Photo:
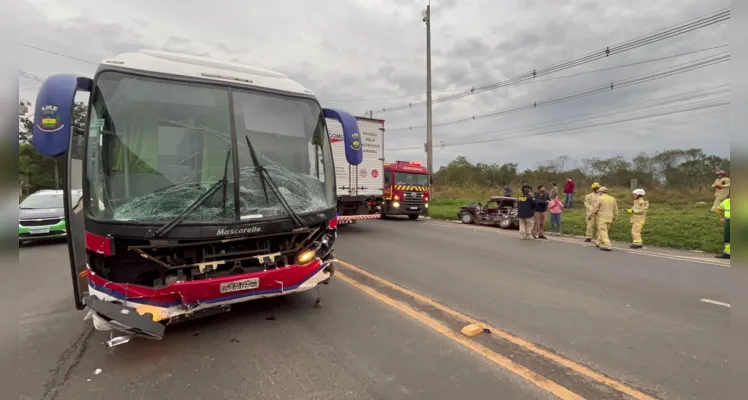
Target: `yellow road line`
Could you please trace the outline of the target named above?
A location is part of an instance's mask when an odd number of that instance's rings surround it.
[[[582,400],[582,397],[546,378],[511,360],[472,340],[468,339],[424,313],[416,310],[373,289],[358,282],[342,273],[338,273],[339,279],[384,303],[400,311],[446,337],[464,346],[537,386],[562,399],[569,399]]]
[[[415,299],[461,320],[467,323],[471,323],[490,330],[492,334],[517,345],[527,350],[542,356],[568,368],[578,373],[639,400],[654,400],[654,398],[640,391],[625,384],[603,375],[591,369],[580,364],[544,349],[530,342],[471,317],[458,311],[443,305],[429,298],[405,288],[339,259],[338,258],[337,262],[348,268],[368,277],[390,288],[398,291]]]

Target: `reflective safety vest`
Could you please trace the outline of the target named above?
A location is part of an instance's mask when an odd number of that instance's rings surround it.
[[[725,219],[730,219],[730,198],[728,198],[721,202],[719,206],[719,210],[723,213]]]

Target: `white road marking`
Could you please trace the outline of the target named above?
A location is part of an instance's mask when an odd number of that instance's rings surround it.
[[[641,251],[630,251],[626,249],[627,253],[673,260],[697,263],[730,268],[730,264],[715,260],[711,260],[705,257],[695,257],[674,255]],[[519,237],[517,233],[504,232],[497,227],[495,231],[489,227],[481,226],[461,226],[461,227],[470,229],[474,232],[482,231],[494,233],[504,236]],[[579,245],[584,247],[588,247],[592,245],[583,241],[581,238],[551,237],[549,241],[568,243]],[[428,224],[446,227],[452,227],[453,225],[447,223],[433,222],[425,222]],[[617,250],[625,250],[621,248],[613,248]]]
[[[712,304],[728,308],[729,308],[732,306],[728,303],[726,303],[714,300],[708,299],[702,299],[699,301],[706,303]]]
[[[705,259],[701,259],[694,257],[680,256],[660,254],[650,253],[652,252],[630,251],[626,251],[630,254],[633,254],[654,257],[663,258],[672,260],[681,261],[691,262],[724,267],[730,268],[729,264],[713,261]]]

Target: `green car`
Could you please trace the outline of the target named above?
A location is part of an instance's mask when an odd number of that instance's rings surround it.
[[[19,245],[28,242],[66,237],[66,227],[64,215],[63,190],[40,190],[27,197],[19,206]],[[81,196],[80,191],[73,191],[73,204],[79,200]]]

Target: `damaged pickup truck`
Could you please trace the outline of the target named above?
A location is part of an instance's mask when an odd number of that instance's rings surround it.
[[[82,190],[82,198],[65,197],[68,245],[76,308],[89,310],[87,316],[98,330],[117,330],[124,334],[109,341],[109,346],[125,343],[135,336],[161,340],[168,324],[230,310],[231,304],[309,290],[329,282],[334,272],[333,244],[337,235],[336,200],[334,167],[325,118],[340,120],[347,143],[359,134],[355,118],[341,110],[323,109],[311,91],[280,73],[229,62],[167,52],[145,51],[124,54],[102,61],[93,79],[70,75],[52,75],[43,83],[36,101],[33,144],[44,156],[66,156],[65,193]],[[78,91],[90,92],[85,128],[72,126],[73,102]],[[350,164],[361,163],[360,147],[345,151]]]

